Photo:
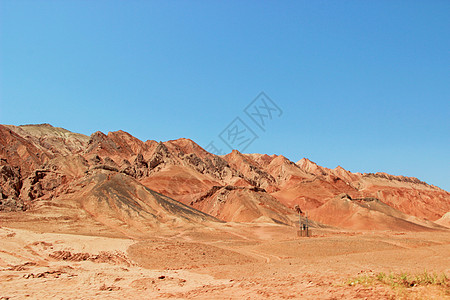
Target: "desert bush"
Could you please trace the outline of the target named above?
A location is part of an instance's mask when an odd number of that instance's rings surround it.
[[[433,285],[440,286],[448,288],[450,287],[450,281],[444,273],[440,274],[434,273],[436,272],[430,273],[426,270],[422,273],[416,274],[412,274],[404,272],[400,273],[392,273],[387,274],[383,272],[381,272],[375,275],[361,275],[357,277],[349,279],[346,284],[351,286],[359,284],[367,285],[374,284],[378,282],[383,284],[388,285],[394,288],[399,287],[404,287],[408,288],[418,286],[422,286]]]

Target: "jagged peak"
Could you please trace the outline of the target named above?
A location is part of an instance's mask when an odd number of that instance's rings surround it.
[[[284,163],[294,164],[294,163],[284,156],[283,155],[279,155],[273,154],[274,158],[272,159],[271,164]]]
[[[341,171],[350,172],[339,165],[337,167],[332,170],[339,171]]]
[[[120,144],[123,144],[124,141],[127,144],[132,147],[133,144],[139,146],[137,147],[141,147],[144,143],[144,142],[125,131],[120,130],[112,132],[108,132],[108,138],[114,139],[116,141]],[[135,149],[138,151],[140,150]]]
[[[237,149],[233,149],[229,154],[238,155],[242,155],[240,156],[244,155],[239,151]]]
[[[106,134],[101,131],[97,131],[93,133],[92,133],[90,137],[92,138],[93,137],[97,137],[106,138],[107,136]]]
[[[253,161],[251,157],[248,157],[237,150],[231,150],[233,151],[223,156],[224,161],[225,160],[232,165],[234,165],[235,166],[240,164],[243,163],[247,165],[254,165],[256,164],[251,161]]]
[[[296,164],[299,165],[311,165],[318,166],[318,164],[312,161],[308,158],[304,158],[300,159]]]
[[[92,133],[89,138],[88,144],[90,145],[95,143],[99,143],[107,139],[107,135],[100,131],[95,131],[97,132]]]
[[[117,130],[117,131],[108,132],[107,136],[125,136],[130,137],[134,139],[138,139],[129,133],[125,131],[121,130]]]
[[[248,161],[248,158],[243,154],[237,150],[233,149],[232,151],[224,156],[224,159],[229,160],[239,160]]]
[[[251,155],[241,153],[240,151],[236,150],[231,150],[233,151],[224,156],[225,159],[230,162],[230,161],[239,162],[243,162],[247,164],[255,166],[259,165],[253,158]]]
[[[212,155],[194,141],[188,138],[180,138],[178,139],[170,140],[166,142],[164,142],[165,145],[171,147],[169,148],[174,148],[174,146],[177,151],[180,151],[186,154],[194,153],[203,157],[209,154]]]
[[[197,146],[199,145],[192,140],[193,139],[185,138],[177,138],[179,139],[175,139],[167,141],[167,142],[172,143],[188,143],[193,145],[197,145]]]
[[[303,170],[309,173],[317,175],[326,176],[328,173],[329,169],[323,167],[312,161],[308,158],[303,158],[297,162],[296,165]]]
[[[153,140],[146,140],[144,143],[146,146],[152,149],[157,147],[158,143],[157,141]]]

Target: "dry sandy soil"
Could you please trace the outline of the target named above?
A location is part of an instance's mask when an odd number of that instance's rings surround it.
[[[328,169],[305,159],[295,163],[281,155],[245,154],[234,151],[222,157],[208,152],[189,139],[180,139],[166,142],[142,141],[123,131],[105,133],[95,132],[89,137],[47,124],[18,126],[0,125],[0,299],[168,299],[285,299],[393,299],[450,299],[450,193],[412,177],[396,176],[383,173],[353,173],[342,168]],[[308,215],[314,235],[309,238],[298,238],[294,225],[301,209]]]
[[[208,228],[195,228],[183,231],[150,231],[147,237],[138,240],[112,233],[106,236],[102,233],[86,235],[41,232],[38,223],[26,229],[13,228],[4,222],[0,226],[0,299],[104,299],[139,299],[166,298],[183,299],[187,298],[206,299],[347,299],[351,298],[372,299],[450,299],[450,287],[448,279],[443,285],[418,285],[413,287],[395,286],[375,280],[361,283],[356,282],[364,278],[375,278],[379,272],[420,274],[425,271],[450,277],[450,232],[439,231],[407,233],[387,231],[370,232],[358,231],[336,231],[329,229],[316,229],[312,238],[298,238],[293,227],[271,224],[258,224],[220,223]]]

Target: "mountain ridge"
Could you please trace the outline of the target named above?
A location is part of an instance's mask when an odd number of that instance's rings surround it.
[[[276,223],[293,224],[296,206],[313,211],[319,208],[324,211],[330,201],[336,202],[335,197],[344,192],[352,198],[375,198],[392,208],[408,215],[433,221],[441,219],[450,209],[450,193],[413,177],[391,175],[386,173],[353,173],[339,166],[333,169],[320,166],[305,157],[296,163],[281,155],[245,154],[235,150],[223,156],[218,156],[208,152],[192,140],[184,138],[162,142],[148,140],[144,142],[122,130],[106,133],[94,132],[90,137],[47,124],[20,126],[0,125],[1,191],[0,211],[32,209],[39,202],[64,197],[62,191],[69,189],[72,183],[94,173],[108,172],[132,177],[130,185],[142,185],[186,205],[226,222],[251,222],[259,220],[271,220]],[[366,225],[367,228],[385,228],[378,226]],[[404,226],[391,225],[395,229]],[[369,217],[377,215],[370,213]]]

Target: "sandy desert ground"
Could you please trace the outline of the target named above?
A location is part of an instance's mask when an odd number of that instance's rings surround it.
[[[149,232],[147,236],[135,239],[118,234],[106,236],[102,233],[86,235],[42,232],[37,224],[29,229],[13,224],[16,228],[9,227],[3,222],[0,232],[1,243],[0,254],[0,299],[153,299],[157,298],[184,299],[188,298],[205,299],[312,299],[450,299],[450,282],[441,276],[450,277],[450,232],[442,231],[418,232],[411,233],[387,231],[337,231],[330,229],[315,229],[311,238],[298,238],[293,227],[271,224],[256,224],[220,223],[208,228],[194,228],[178,232],[172,230]],[[429,282],[415,280],[414,276],[421,276],[425,271],[431,277],[434,272],[438,278]],[[378,279],[381,272],[393,277],[392,281]],[[402,282],[401,276],[404,272],[410,278]]]
[[[123,131],[105,133],[95,132],[89,137],[47,124],[18,126],[0,125],[0,299],[285,299],[441,299],[450,298],[450,193],[413,177],[396,176],[383,173],[354,173],[339,167],[328,169],[305,159],[295,163],[281,155],[245,154],[235,151],[223,156],[211,154],[190,139],[181,139],[164,142],[142,141]],[[308,215],[314,236],[307,238],[297,238],[296,223],[303,209],[302,223]]]

